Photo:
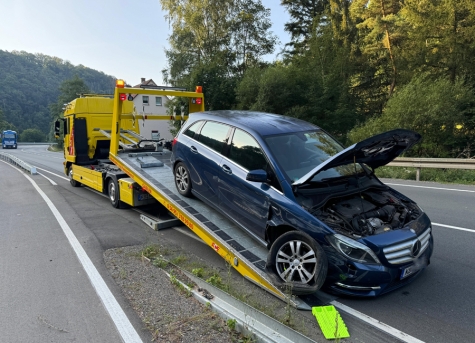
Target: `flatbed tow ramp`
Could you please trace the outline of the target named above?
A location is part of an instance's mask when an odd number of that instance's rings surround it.
[[[265,271],[265,265],[268,251],[261,243],[257,242],[241,229],[226,219],[221,214],[197,199],[186,198],[180,195],[176,189],[170,159],[170,153],[161,152],[134,153],[123,149],[119,150],[120,134],[121,130],[120,126],[121,120],[131,115],[122,115],[122,102],[120,98],[127,94],[169,95],[170,91],[130,88],[126,87],[122,88],[115,87],[112,122],[111,139],[109,159],[135,182],[166,208],[240,273],[244,277],[282,300],[290,302],[294,307],[304,310],[311,310],[311,307],[297,297],[291,297],[285,294],[273,285]],[[194,102],[197,97],[201,99],[198,103],[202,104],[204,94],[192,92],[179,92],[178,96],[191,97]],[[149,118],[153,119],[164,119],[162,118]]]

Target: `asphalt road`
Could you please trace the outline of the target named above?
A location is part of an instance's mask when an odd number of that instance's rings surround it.
[[[84,192],[78,195],[66,187],[70,183],[48,173],[58,184],[62,182],[62,187],[55,186],[48,180],[40,175],[30,177],[62,216],[65,222],[61,224],[38,191],[24,175],[7,164],[0,162],[0,305],[0,342],[16,343],[35,342],[123,342],[124,331],[132,330],[138,340],[132,339],[127,342],[141,342],[151,341],[150,333],[144,327],[141,320],[122,297],[120,289],[109,275],[104,265],[103,252],[106,248],[147,242],[147,230],[138,231],[131,238],[130,226],[131,220],[137,222],[136,213],[108,211],[111,206],[107,200],[91,192]],[[41,156],[46,148],[36,146],[26,152],[19,150],[8,151],[28,161],[44,158],[44,163],[38,165],[58,174],[62,164],[61,154]],[[76,253],[63,230],[64,224],[72,231],[87,255],[90,265],[85,266]],[[96,269],[104,284],[90,282],[96,275],[90,273],[91,266]],[[101,299],[98,294],[104,286],[111,294]],[[109,304],[118,301],[119,310]],[[106,302],[112,311],[106,311]],[[121,310],[124,316],[117,315]]]
[[[396,189],[416,201],[428,214],[434,224],[435,249],[431,261],[431,265],[412,283],[389,294],[373,299],[338,298],[337,301],[424,342],[467,342],[474,341],[475,329],[475,289],[471,286],[475,280],[474,268],[472,262],[475,256],[474,248],[475,244],[475,187],[399,180],[383,180]],[[106,199],[91,192],[82,192],[72,188],[63,180],[59,191],[70,205],[81,212],[81,218],[97,240],[102,249],[86,248],[87,252],[95,256],[95,264],[100,266],[102,250],[115,246],[137,244],[147,241],[147,231],[141,231],[131,236],[126,227],[126,223],[135,223],[137,215],[130,211],[120,211],[121,220],[117,220],[117,211],[113,211]],[[58,177],[47,173],[43,170],[62,175],[62,153],[53,153],[46,151],[46,147],[34,146],[20,146],[18,150],[7,151],[38,167],[40,172],[58,182]],[[177,242],[182,238],[179,233],[170,233],[166,234]],[[406,341],[413,341],[410,336]]]
[[[73,230],[83,246],[88,248],[89,259],[95,261],[96,268],[106,270],[101,266],[102,257],[97,239],[77,218],[74,211],[48,180],[38,175],[31,178],[40,189],[67,221],[61,225],[40,193],[24,175],[7,164],[0,162],[0,305],[0,341],[12,343],[19,342],[122,342],[118,328],[135,331],[132,335],[148,339],[148,332],[142,332],[142,324],[124,301],[122,305],[131,318],[127,324],[114,322],[102,303],[108,302],[108,298],[100,298],[90,281],[91,276],[83,266],[63,230],[63,226]],[[106,279],[111,288],[116,287],[113,279]]]
[[[408,334],[426,342],[475,342],[475,288],[471,286],[475,283],[475,267],[473,263],[475,259],[475,187],[468,186],[397,180],[383,180],[397,190],[414,200],[425,210],[432,222],[435,246],[430,266],[414,282],[396,291],[372,300],[339,299],[339,301],[370,316],[378,319]],[[472,230],[467,231],[444,227],[436,224],[452,226]]]

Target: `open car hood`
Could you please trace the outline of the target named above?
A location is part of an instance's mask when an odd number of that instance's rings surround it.
[[[420,141],[421,135],[413,131],[402,129],[398,129],[382,133],[352,145],[326,160],[308,173],[293,183],[294,186],[302,185],[312,179],[318,172],[343,165],[354,163],[363,163],[374,169],[389,163],[405,151]]]

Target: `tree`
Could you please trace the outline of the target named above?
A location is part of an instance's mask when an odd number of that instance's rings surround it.
[[[422,143],[418,145],[411,151],[419,156],[436,157],[457,157],[466,148],[474,150],[473,142],[475,141],[475,96],[471,88],[467,86],[459,79],[452,83],[448,78],[441,78],[435,79],[429,75],[420,75],[398,91],[394,95],[389,101],[382,115],[376,116],[360,126],[352,130],[349,135],[351,141],[356,142],[382,132],[397,128],[405,128],[419,132],[423,137]]]
[[[427,71],[435,75],[448,77],[453,82],[459,77],[468,77],[473,79],[475,72],[475,2],[471,0],[427,0],[422,3],[417,0],[405,0],[402,12],[407,21],[407,38],[404,42],[404,50],[407,54],[411,69],[417,71]]]
[[[20,135],[20,141],[25,142],[44,142],[46,137],[44,133],[41,130],[37,129],[25,129]]]
[[[66,80],[61,84],[59,88],[60,94],[59,94],[57,102],[50,105],[51,114],[53,121],[58,118],[62,118],[64,110],[63,109],[64,105],[77,98],[84,94],[90,93],[89,87],[85,84],[84,80],[75,75],[72,79]]]
[[[393,93],[397,84],[399,71],[398,65],[403,63],[398,58],[398,51],[399,41],[402,34],[401,26],[402,19],[400,15],[401,2],[397,0],[381,0],[377,1],[363,0],[355,0],[351,5],[350,10],[359,32],[359,37],[358,46],[366,63],[366,70],[355,78],[355,83],[361,86],[371,84],[372,94],[368,96],[369,100],[373,102],[376,94],[377,107],[382,108],[387,100]],[[364,89],[369,87],[360,87]]]
[[[0,133],[5,130],[12,130],[16,131],[16,130],[15,126],[5,120],[5,117],[3,112],[1,108],[0,111]]]
[[[176,85],[189,75],[193,68],[217,59],[217,58],[224,59],[229,58],[226,49],[229,45],[230,39],[229,33],[231,24],[230,10],[234,5],[233,0],[161,0],[162,9],[168,13],[166,17],[171,25],[172,29],[172,33],[169,38],[170,49],[166,49],[166,54],[169,66],[164,74],[165,81]]]
[[[285,24],[285,30],[291,34],[291,41],[286,45],[291,47],[290,55],[294,55],[309,47],[307,45],[308,41],[312,36],[315,30],[318,25],[317,21],[321,19],[324,12],[328,4],[328,0],[281,0],[281,5],[285,7],[291,18],[289,22]]]
[[[219,79],[214,88],[218,88],[223,82],[223,78],[228,78],[227,84],[235,83],[234,77],[240,78],[248,67],[260,64],[262,56],[272,52],[276,43],[277,38],[269,32],[271,25],[269,17],[269,10],[262,5],[260,0],[161,0],[162,9],[168,12],[167,17],[173,29],[169,39],[170,47],[166,52],[168,66],[163,72],[165,82],[179,86],[185,85],[191,87],[194,80],[199,79],[199,75],[207,74],[219,69]],[[208,78],[208,85],[213,80]],[[215,104],[212,108],[219,108]]]
[[[265,8],[260,1],[252,0],[237,0],[231,24],[231,43],[230,50],[235,52],[235,67],[238,73],[242,76],[246,69],[253,66],[258,66],[262,56],[273,52],[278,38],[269,31],[272,25],[270,19],[270,10]]]

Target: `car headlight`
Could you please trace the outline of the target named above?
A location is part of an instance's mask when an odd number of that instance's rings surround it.
[[[339,252],[348,258],[357,262],[364,263],[376,264],[380,264],[379,260],[375,253],[368,247],[352,239],[342,235],[338,234],[328,235],[327,238],[328,242]]]

